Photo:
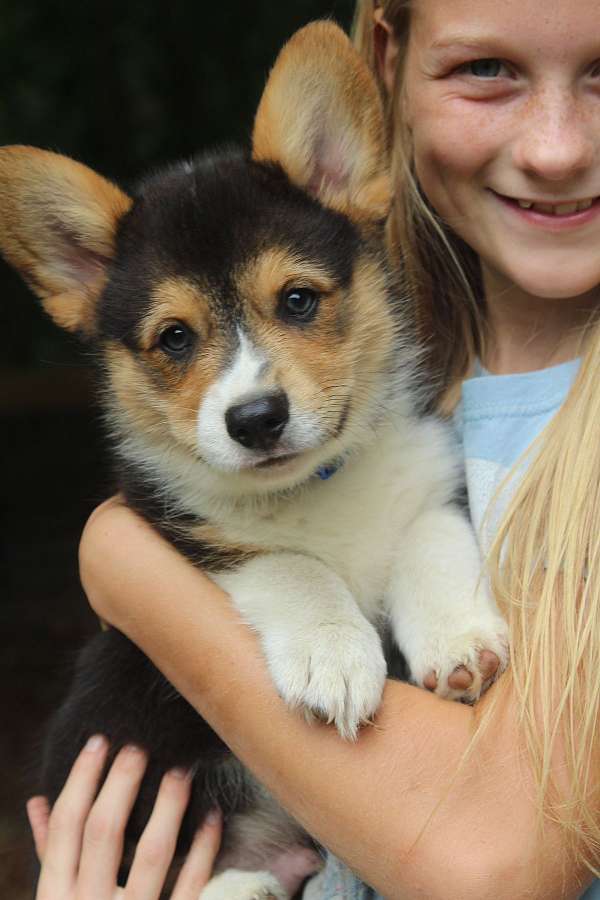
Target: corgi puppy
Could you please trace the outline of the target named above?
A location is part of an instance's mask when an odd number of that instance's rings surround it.
[[[251,155],[235,150],[200,156],[148,177],[131,196],[77,162],[43,150],[10,146],[0,151],[0,247],[58,324],[87,340],[98,358],[102,402],[126,501],[226,590],[245,621],[257,633],[276,688],[291,707],[333,723],[343,739],[353,740],[376,713],[387,673],[380,631],[385,624],[408,663],[411,680],[451,699],[475,700],[486,685],[480,652],[496,653],[500,672],[507,664],[507,626],[481,584],[479,554],[469,525],[456,503],[459,465],[446,426],[425,410],[409,297],[403,294],[386,252],[384,227],[390,203],[384,122],[376,84],[346,37],[333,23],[319,22],[300,30],[284,48],[271,73],[256,116]],[[218,803],[225,816],[225,834],[215,876],[201,896],[214,900],[290,897],[297,883],[288,873],[309,872],[316,863],[309,840],[136,647],[114,629],[96,636],[82,652],[71,693],[52,723],[46,749],[45,790],[55,799],[80,748],[91,733],[107,734],[114,753],[127,742],[146,747],[151,761],[130,825],[124,872],[164,771],[176,766],[194,769],[194,788],[178,847],[181,856],[209,808]],[[453,688],[448,679],[459,665],[470,672],[468,687]]]

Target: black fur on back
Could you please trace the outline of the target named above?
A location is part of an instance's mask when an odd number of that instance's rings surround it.
[[[44,780],[51,802],[55,800],[77,754],[91,735],[104,734],[111,744],[108,766],[119,749],[129,743],[151,750],[151,757],[143,788],[130,824],[132,837],[139,836],[147,819],[162,774],[172,768],[181,767],[194,771],[194,791],[182,833],[182,842],[186,845],[217,794],[214,772],[231,756],[228,749],[204,721],[136,646],[114,628],[96,635],[85,647],[79,657],[71,691],[68,698],[51,722],[44,757]],[[231,798],[231,805],[240,804],[244,798]]]

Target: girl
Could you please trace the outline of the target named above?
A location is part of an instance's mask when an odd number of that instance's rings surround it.
[[[356,43],[376,74],[387,105],[395,193],[389,236],[415,296],[420,325],[441,385],[440,410],[454,413],[464,441],[472,516],[488,558],[493,587],[512,628],[512,667],[474,708],[448,703],[406,684],[388,682],[375,728],[365,729],[356,745],[344,744],[328,725],[309,726],[279,703],[253,637],[240,623],[219,590],[116,500],[104,505],[89,521],[81,545],[82,578],[93,608],[138,643],[290,812],[332,852],[325,869],[306,889],[305,897],[454,898],[577,898],[590,886],[600,859],[600,327],[600,8],[596,0],[412,0],[386,0],[375,8],[371,0],[360,0],[357,11]],[[345,861],[371,889],[364,887],[337,858]]]

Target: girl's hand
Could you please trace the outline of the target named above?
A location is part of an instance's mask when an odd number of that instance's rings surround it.
[[[66,783],[51,812],[46,797],[32,797],[27,804],[27,812],[42,869],[35,900],[158,900],[172,859],[181,822],[189,799],[191,782],[187,773],[177,770],[167,773],[162,780],[152,814],[138,844],[126,887],[118,888],[116,880],[122,854],[124,830],[146,768],[146,756],[139,748],[127,747],[119,752],[97,797],[96,792],[108,751],[108,741],[97,735],[90,740],[75,762]],[[210,878],[221,840],[221,823],[219,814],[210,815],[196,835],[170,900],[196,900]]]

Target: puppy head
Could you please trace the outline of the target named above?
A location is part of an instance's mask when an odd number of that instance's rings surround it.
[[[329,23],[317,23],[300,31],[283,50],[269,78],[256,118],[252,159],[231,152],[208,156],[165,170],[142,184],[132,199],[78,163],[28,147],[0,150],[0,250],[24,275],[56,322],[96,343],[105,360],[107,408],[122,453],[165,480],[179,479],[179,492],[188,493],[193,482],[236,493],[285,487],[304,479],[322,464],[366,438],[389,379],[395,339],[382,253],[382,222],[389,202],[383,122],[377,91],[366,68],[341,31]]]

